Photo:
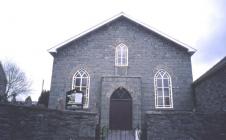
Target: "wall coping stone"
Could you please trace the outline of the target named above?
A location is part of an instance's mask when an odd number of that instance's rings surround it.
[[[146,116],[157,115],[162,115],[167,114],[165,115],[169,114],[176,115],[176,114],[187,115],[185,114],[190,115],[211,115],[218,114],[225,115],[226,117],[226,112],[222,112],[208,113],[202,112],[188,111],[181,111],[167,110],[154,110],[152,111],[147,111],[145,112]]]
[[[15,107],[15,109],[26,109],[33,110],[42,111],[55,112],[68,114],[83,115],[85,114],[90,115],[94,115],[94,116],[98,113],[93,112],[89,112],[81,110],[71,111],[73,110],[61,110],[46,108],[41,107],[33,105],[33,106],[16,105],[15,104],[5,103],[0,103],[0,106],[4,106],[8,107],[6,106],[11,107]]]
[[[153,115],[157,114],[155,115],[166,114],[192,114],[195,112],[189,111],[182,111],[168,110],[159,110],[153,111],[155,110],[151,111],[146,111],[145,114],[148,115]]]

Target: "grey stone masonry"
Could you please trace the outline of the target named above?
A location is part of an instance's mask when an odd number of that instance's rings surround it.
[[[169,111],[165,112],[157,111],[150,111],[152,112],[147,112],[146,116],[146,120],[147,140],[225,140],[226,138],[226,113],[208,113],[210,114],[194,112],[182,111]]]
[[[57,50],[57,53],[53,54],[54,58],[51,87],[49,105],[50,108],[56,108],[59,97],[65,99],[65,92],[72,89],[72,78],[76,71],[83,67],[90,75],[90,84],[89,107],[87,111],[91,110],[97,113],[100,107],[101,84],[101,77],[106,76],[118,76],[118,70],[115,66],[115,47],[121,43],[124,43],[128,48],[128,66],[120,74],[120,76],[137,77],[141,77],[141,92],[142,112],[155,109],[154,76],[159,69],[164,69],[171,75],[172,82],[174,106],[173,110],[191,110],[193,107],[192,86],[191,56],[187,51],[187,50],[175,43],[163,37],[124,17],[120,17],[115,20],[67,44],[63,47]]]
[[[193,86],[194,86],[195,97],[196,101],[196,107],[197,111],[202,112],[208,113],[215,112],[226,112],[226,57],[223,59],[205,74],[200,78],[194,82]]]
[[[95,113],[76,111],[73,112],[69,111],[62,111],[32,107],[18,106],[12,105],[0,104],[0,139],[3,140],[95,140],[95,130],[97,122],[96,115]]]

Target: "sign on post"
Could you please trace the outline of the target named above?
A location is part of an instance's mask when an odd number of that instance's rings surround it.
[[[83,108],[83,93],[82,91],[72,90],[70,92],[69,90],[66,94],[66,109],[70,110],[81,109]]]

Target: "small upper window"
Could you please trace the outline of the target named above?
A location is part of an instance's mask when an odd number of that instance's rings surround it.
[[[83,106],[84,108],[88,108],[89,100],[89,95],[90,79],[89,75],[85,70],[81,69],[77,71],[74,75],[72,81],[72,89],[77,89],[75,90],[82,91],[84,94],[84,102]]]
[[[155,107],[158,108],[173,108],[172,90],[172,86],[171,79],[170,75],[165,71],[163,70],[159,70],[155,75],[154,80],[155,96]]]
[[[124,44],[123,43],[119,44],[116,48],[115,55],[115,66],[128,66],[128,47]]]

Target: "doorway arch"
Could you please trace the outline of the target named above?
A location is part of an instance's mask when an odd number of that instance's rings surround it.
[[[132,128],[132,98],[128,91],[124,88],[120,87],[121,88],[116,89],[113,93],[110,98],[110,103],[109,120],[109,125],[111,130],[131,130]]]

